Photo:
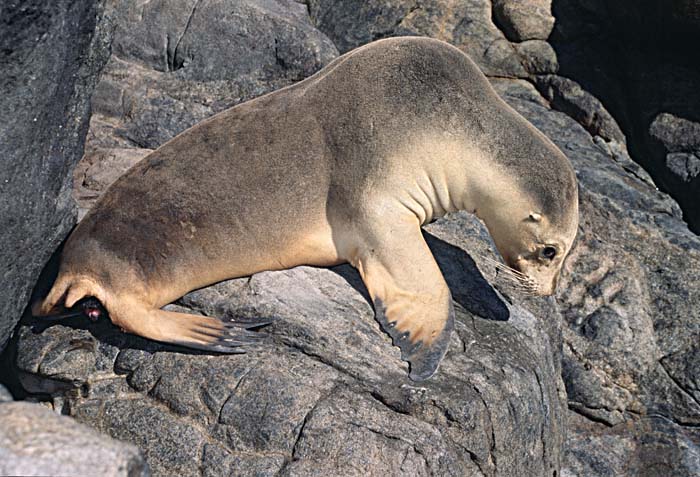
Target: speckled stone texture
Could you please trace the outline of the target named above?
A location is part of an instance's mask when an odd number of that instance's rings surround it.
[[[86,153],[76,172],[74,192],[83,210],[130,164],[189,126],[225,108],[306,77],[342,53],[374,39],[403,34],[433,36],[453,43],[471,55],[491,80],[499,94],[555,142],[572,161],[580,183],[581,221],[578,238],[554,299],[523,297],[497,280],[484,257],[496,256],[487,233],[478,221],[466,213],[453,214],[426,227],[429,243],[440,263],[458,305],[455,337],[437,376],[419,385],[408,380],[399,351],[379,329],[357,273],[346,265],[329,270],[304,267],[229,281],[192,293],[173,305],[214,316],[272,315],[278,322],[263,330],[267,341],[245,356],[209,356],[160,345],[120,333],[108,323],[68,322],[49,327],[29,321],[19,331],[15,368],[25,389],[76,419],[114,437],[137,444],[155,475],[366,475],[555,476],[700,476],[700,238],[688,231],[676,202],[657,190],[651,178],[628,154],[627,144],[633,142],[606,103],[590,93],[584,80],[563,69],[561,42],[574,16],[561,25],[558,14],[570,1],[553,2],[554,32],[547,2],[492,3],[486,0],[400,2],[392,0],[295,2],[278,0],[137,2],[123,1],[111,57],[94,96]],[[676,125],[686,125],[683,115],[660,116],[653,131],[671,154],[695,154],[678,148]],[[685,156],[667,159],[690,176],[695,164]],[[539,23],[534,34],[525,33],[531,20]],[[542,14],[522,16],[533,4]]]
[[[27,303],[31,291],[48,259],[76,222],[75,206],[71,199],[72,169],[81,156],[89,119],[90,98],[102,67],[109,56],[110,20],[103,3],[86,0],[26,1],[8,0],[3,3],[0,18],[0,88],[2,95],[0,106],[0,228],[0,260],[3,286],[0,290],[0,351],[4,348]]]
[[[145,477],[150,475],[144,459],[137,447],[114,440],[65,416],[61,416],[41,405],[24,402],[0,403],[0,476],[42,476],[55,475],[121,477]]]

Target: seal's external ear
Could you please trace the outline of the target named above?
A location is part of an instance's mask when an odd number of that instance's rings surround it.
[[[530,212],[528,219],[529,220],[535,222],[540,222],[542,218],[541,214],[540,214],[536,212]]]

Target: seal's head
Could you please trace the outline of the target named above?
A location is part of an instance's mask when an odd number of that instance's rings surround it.
[[[533,211],[526,214],[521,214],[509,224],[502,223],[508,230],[490,231],[496,245],[506,264],[512,270],[504,270],[512,280],[522,285],[526,291],[539,295],[550,295],[554,293],[563,263],[571,248],[576,234],[577,223],[562,224],[539,212]]]
[[[552,154],[559,156],[556,170],[538,174],[531,170],[526,180],[512,180],[498,188],[502,193],[491,200],[488,208],[482,216],[499,252],[508,268],[499,267],[502,273],[526,292],[537,295],[551,295],[555,292],[559,275],[565,259],[572,247],[578,227],[578,191],[575,175],[567,159],[558,151],[548,148]]]

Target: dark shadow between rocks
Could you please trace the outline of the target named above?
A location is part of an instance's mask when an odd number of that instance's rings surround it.
[[[485,319],[495,321],[507,321],[510,315],[509,309],[493,288],[484,277],[469,254],[463,250],[438,238],[427,232],[423,231],[423,235],[441,270],[451,292],[454,301],[469,312]],[[344,264],[330,269],[343,278],[371,304],[371,300],[358,272],[348,264]]]
[[[700,38],[700,8],[697,2],[646,0],[607,2],[603,0],[553,0],[552,10],[556,23],[549,42],[556,53],[559,65],[558,75],[574,80],[601,101],[619,125],[626,138],[630,156],[651,175],[656,185],[679,203],[686,221],[693,232],[700,233],[700,206],[697,198],[700,191],[700,178],[693,165],[697,149],[692,143],[698,140],[694,134],[675,131],[673,124],[660,124],[660,131],[669,143],[664,144],[652,129],[660,114],[669,114],[683,119],[685,123],[695,125],[699,122],[700,89],[696,87],[700,74],[697,59],[697,45]]]

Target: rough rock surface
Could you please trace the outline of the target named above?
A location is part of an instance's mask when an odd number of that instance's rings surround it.
[[[100,71],[109,54],[110,23],[105,16],[101,3],[86,0],[45,2],[40,0],[24,1],[11,0],[3,3],[0,25],[0,89],[3,93],[0,108],[0,155],[2,162],[0,169],[0,258],[3,286],[0,292],[0,352],[3,348],[27,303],[32,289],[45,263],[75,223],[75,207],[71,200],[72,168],[81,157],[89,116],[90,97]]]
[[[668,113],[661,113],[655,117],[649,128],[649,135],[661,144],[666,152],[666,167],[685,182],[692,183],[700,174],[700,122],[695,122],[680,118]]]
[[[9,391],[6,387],[0,384],[0,403],[13,401],[13,397]]]
[[[399,2],[392,0],[351,1],[309,0],[306,6],[290,1],[239,1],[228,18],[212,1],[196,2],[127,2],[115,51],[98,86],[85,159],[76,173],[76,195],[84,194],[84,207],[129,164],[191,124],[230,105],[287,84],[320,68],[336,55],[374,39],[401,34],[424,34],[450,41],[468,52],[492,79],[498,92],[564,150],[574,165],[580,182],[581,223],[578,239],[554,300],[527,298],[503,287],[500,297],[484,281],[465,249],[493,283],[484,257],[494,253],[483,227],[466,213],[454,214],[429,226],[431,244],[458,303],[457,333],[438,376],[419,385],[406,380],[406,366],[374,320],[358,275],[347,266],[328,270],[301,268],[230,281],[188,295],[176,305],[210,315],[262,314],[278,317],[261,348],[244,356],[209,356],[177,350],[121,334],[108,324],[67,323],[44,329],[30,322],[20,329],[16,364],[26,390],[49,399],[57,409],[142,449],[154,474],[311,475],[532,475],[599,476],[668,475],[700,476],[700,275],[700,239],[682,223],[680,209],[629,156],[623,131],[583,80],[554,76],[563,49],[555,40],[574,27],[557,24],[552,44],[540,39],[511,43],[502,20],[492,21],[494,6],[487,0]],[[292,59],[272,64],[278,50],[266,47],[267,56],[251,48],[258,42],[237,27],[244,24],[267,45],[281,23]],[[230,63],[215,61],[226,42],[250,45]],[[222,34],[214,39],[194,24],[211,23]],[[561,407],[560,371],[568,393],[568,411]],[[663,127],[657,137],[673,138],[674,129]],[[567,4],[554,2],[555,18]],[[691,117],[665,109],[681,120]]]
[[[493,13],[497,23],[510,41],[519,42],[529,40],[547,40],[554,26],[555,19],[551,14],[551,0],[493,0]]]
[[[463,49],[488,74],[515,77],[524,77],[528,74],[516,50],[492,21],[492,7],[489,0],[429,0],[425,1],[381,0],[309,0],[308,5],[312,20],[335,44],[342,53],[368,42],[389,36],[418,35],[434,37],[451,43]]]
[[[0,475],[44,476],[49,475],[69,475],[80,476],[97,475],[107,477],[126,477],[149,476],[148,468],[140,452],[135,446],[117,441],[102,434],[65,416],[61,416],[41,405],[24,402],[0,403]]]
[[[615,120],[607,111],[599,100],[585,90],[573,80],[555,75],[536,76],[535,84],[544,98],[548,100],[554,109],[564,112],[576,120],[593,136],[599,136],[607,141],[613,141],[623,143],[627,140]]]
[[[193,475],[201,468],[206,475],[357,475],[515,475],[551,475],[559,467],[563,410],[556,350],[551,348],[544,323],[519,307],[509,307],[487,284],[465,252],[439,239],[428,237],[460,304],[456,336],[437,377],[419,385],[407,379],[407,366],[374,319],[358,274],[347,265],[331,270],[304,267],[225,282],[187,295],[178,305],[206,314],[239,316],[251,313],[275,317],[280,321],[260,332],[270,337],[259,349],[245,355],[209,356],[171,348],[121,333],[109,323],[90,325],[82,321],[51,327],[38,334],[28,325],[20,333],[18,365],[24,385],[30,392],[54,395],[54,405],[80,421],[142,448],[155,475]],[[483,236],[475,220],[460,216],[455,223]]]

